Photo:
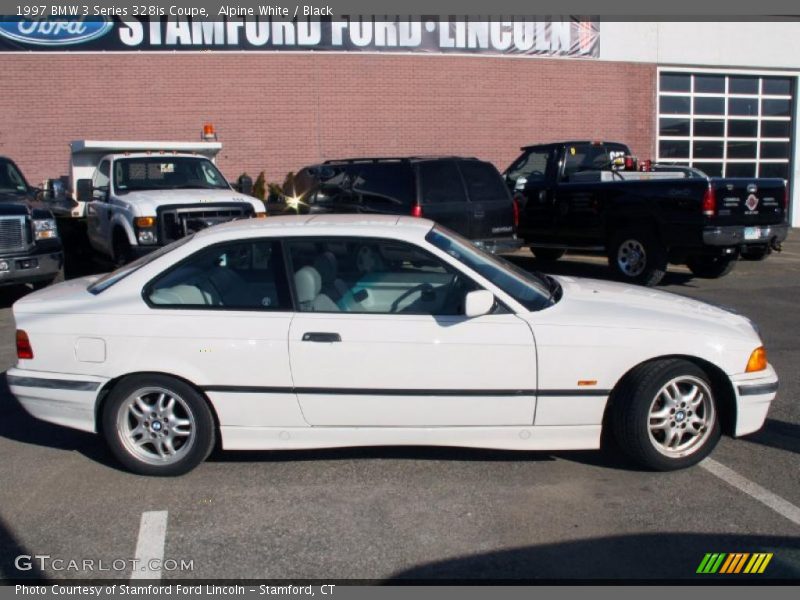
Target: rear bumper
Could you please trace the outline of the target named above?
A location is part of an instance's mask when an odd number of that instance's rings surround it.
[[[508,252],[513,252],[520,249],[525,242],[515,236],[513,237],[472,240],[474,244],[493,254]]]
[[[11,391],[26,411],[36,418],[52,423],[89,432],[96,432],[95,409],[96,401],[99,391],[108,379],[94,376],[52,373],[19,369],[15,367],[7,370],[7,382]]]
[[[56,248],[45,250],[37,248],[27,253],[18,253],[7,255],[0,254],[0,286],[17,284],[42,282],[52,280],[59,272],[64,264],[64,256],[59,243]]]
[[[703,228],[703,240],[704,244],[714,246],[735,246],[751,244],[768,244],[774,242],[781,242],[786,239],[788,232],[788,224],[784,223],[772,225],[762,225],[749,227],[743,226],[729,226],[707,227]],[[751,239],[745,239],[745,229],[757,229],[758,237]]]
[[[755,373],[747,373],[730,377],[736,395],[737,415],[734,435],[737,437],[757,431],[763,426],[770,405],[776,396],[779,383],[777,375],[772,366],[768,365],[767,370]]]

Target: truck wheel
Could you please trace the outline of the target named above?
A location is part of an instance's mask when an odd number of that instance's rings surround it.
[[[566,249],[537,247],[531,247],[531,251],[537,259],[548,261],[555,261],[563,257],[566,252]]]
[[[701,255],[688,257],[686,262],[687,266],[694,275],[698,277],[712,279],[721,277],[729,273],[735,266],[737,258],[735,254],[726,256],[707,256]]]
[[[630,230],[621,232],[614,237],[609,249],[609,264],[612,270],[618,278],[624,281],[649,286],[654,286],[662,279],[666,272],[668,263],[666,251],[652,233],[642,230]]]
[[[153,374],[132,376],[124,380],[112,389],[102,415],[102,430],[110,449],[120,462],[131,471],[144,475],[167,476],[181,475],[193,469],[207,458],[213,448],[215,435],[214,422],[206,401],[199,393],[186,383],[164,375]]]
[[[641,366],[625,379],[615,392],[612,407],[612,424],[615,437],[624,452],[640,464],[648,468],[661,471],[680,469],[696,464],[711,452],[720,438],[721,430],[713,389],[704,371],[690,362],[675,359],[652,362]]]
[[[740,257],[745,260],[752,261],[760,261],[765,259],[770,253],[770,249],[766,246],[760,247],[756,247],[748,248],[744,248],[741,252]]]
[[[112,246],[113,252],[113,262],[116,267],[120,267],[131,261],[131,247],[126,235],[118,229],[114,234]]]

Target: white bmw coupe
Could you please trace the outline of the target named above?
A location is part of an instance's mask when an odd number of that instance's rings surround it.
[[[148,475],[181,475],[204,461],[219,438],[223,449],[287,449],[381,445],[438,445],[523,450],[598,449],[604,427],[641,465],[666,471],[692,465],[710,453],[723,431],[738,437],[761,428],[779,383],[756,330],[747,318],[685,297],[627,285],[529,273],[491,255],[426,219],[324,215],[241,221],[213,227],[158,250],[110,274],[68,281],[28,295],[14,304],[19,363],[6,374],[12,392],[32,415],[47,421],[104,435],[114,454],[129,470]]]

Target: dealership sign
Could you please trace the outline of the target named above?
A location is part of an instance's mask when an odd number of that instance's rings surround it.
[[[470,54],[594,58],[599,57],[599,27],[597,21],[575,17],[561,19],[533,20],[525,19],[488,21],[434,17],[411,20],[385,18],[321,19],[290,19],[271,17],[229,17],[219,21],[195,20],[186,17],[120,18],[42,18],[0,17],[0,51],[199,51],[311,51],[465,53]]]

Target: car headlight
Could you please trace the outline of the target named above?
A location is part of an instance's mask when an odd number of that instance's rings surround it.
[[[35,240],[39,240],[50,239],[58,237],[57,225],[55,219],[35,219],[33,222],[34,236]]]

